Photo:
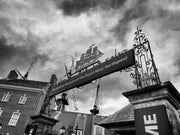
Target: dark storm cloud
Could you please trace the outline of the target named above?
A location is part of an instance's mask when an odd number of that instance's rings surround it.
[[[174,58],[173,61],[172,65],[173,64],[172,66],[177,68],[177,71],[173,77],[174,77],[174,78],[179,76],[180,74],[180,55],[179,51],[180,49],[179,44],[177,48],[176,47],[177,50],[174,55],[173,58]],[[176,34],[180,34],[180,30],[179,32]],[[179,39],[177,45],[180,41]],[[180,40],[180,35],[179,38]],[[171,49],[171,48],[170,47],[170,49]]]
[[[27,24],[31,21],[28,19],[21,19],[14,21],[13,18],[3,15],[4,16],[0,16],[0,65],[1,63],[0,71],[0,75],[1,77],[5,77],[9,71],[10,70],[12,70],[8,68],[18,68],[22,71],[23,70],[27,70],[27,69],[29,65],[29,61],[33,61],[37,64],[38,62],[38,65],[43,65],[48,59],[48,55],[40,53],[38,49],[39,48],[39,44],[41,41],[38,37],[33,34],[28,28],[30,25]],[[18,32],[24,29],[24,33]]]
[[[6,18],[0,17],[0,33],[2,37],[3,33],[7,34],[5,33],[9,32],[12,32],[12,29],[10,27],[10,21]]]
[[[171,13],[164,8],[159,6],[154,3],[154,5],[153,6],[155,7],[151,7],[150,2],[152,2],[153,4],[153,1],[145,0],[137,0],[133,2],[132,2],[130,7],[129,8],[124,10],[123,16],[125,16],[121,19],[120,19],[118,24],[109,31],[115,34],[114,35],[119,41],[124,42],[125,42],[125,39],[126,33],[130,32],[133,21],[134,21],[134,27],[142,27],[147,21],[159,18],[161,18],[172,15]],[[137,20],[137,25],[136,23]]]
[[[149,12],[147,2],[149,0],[139,0],[133,4],[129,9],[125,10],[124,14],[122,15],[124,16],[123,19],[120,19],[118,24],[109,31],[115,34],[114,35],[119,41],[124,42],[125,42],[125,41],[124,37],[125,39],[126,33],[128,33],[131,29],[130,24],[132,20],[135,20],[141,18],[144,20],[148,19],[148,16]]]
[[[116,9],[117,8],[118,8],[123,5],[126,0],[65,0],[61,1],[59,0],[55,0],[57,7],[63,11],[64,15],[76,16],[82,14],[80,13],[88,12],[91,8],[96,9],[97,7],[101,7],[99,8],[106,10],[112,8]]]
[[[37,46],[36,45],[26,46],[16,46],[12,44],[8,44],[7,41],[7,39],[3,36],[1,37],[0,38],[0,65],[1,65],[0,69],[0,73],[3,74],[4,74],[4,71],[8,72],[6,71],[9,70],[5,67],[8,65],[14,64],[14,67],[15,69],[17,65],[19,67],[21,64],[21,68],[26,68],[27,70],[27,67],[25,67],[28,62],[28,59],[32,60],[42,65],[48,60],[48,56],[43,54],[38,54]],[[5,74],[7,74],[6,72]]]

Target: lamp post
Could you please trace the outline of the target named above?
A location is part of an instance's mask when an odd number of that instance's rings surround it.
[[[60,128],[60,135],[64,135],[66,130],[66,128],[64,126]]]

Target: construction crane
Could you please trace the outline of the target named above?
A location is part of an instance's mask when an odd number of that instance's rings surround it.
[[[24,76],[20,73],[18,69],[15,68],[15,70],[21,77],[21,79],[26,80],[27,80],[29,73],[33,66],[34,62],[32,62],[31,61],[30,66],[27,71],[25,75]]]
[[[34,61],[30,63],[30,66],[27,71],[25,75],[24,76],[25,81],[28,77],[29,73],[33,66],[34,62]]]
[[[25,80],[24,76],[18,71],[19,70],[15,68],[15,70],[21,77],[21,79]]]
[[[93,109],[90,110],[90,112],[94,115],[100,114],[99,113],[98,107],[99,93],[100,84],[100,80],[99,78],[96,91],[96,95]]]

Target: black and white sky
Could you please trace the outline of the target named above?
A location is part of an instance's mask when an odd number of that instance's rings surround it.
[[[65,74],[64,63],[70,68],[71,62],[71,56],[77,56],[77,58],[88,49],[90,45],[95,44],[104,54],[104,58],[114,55],[114,49],[121,51],[125,49],[132,49],[134,42],[134,33],[137,27],[140,27],[146,35],[150,42],[154,57],[160,76],[162,82],[167,81],[171,81],[179,91],[180,87],[180,44],[180,1],[178,0],[0,0],[0,78],[5,78],[10,70],[16,68],[24,75],[30,65],[30,61],[36,61],[30,73],[29,79],[43,81],[49,81],[51,74],[56,74],[59,79]],[[131,79],[127,73],[121,73],[117,72],[101,79],[102,98],[100,107],[104,113],[110,114],[116,111],[128,103],[128,100],[122,96],[122,92],[135,89]],[[79,111],[88,112],[93,106],[95,91],[95,85],[90,84],[81,89],[75,89],[69,92],[69,98],[75,95],[77,99],[76,103],[79,109]],[[72,105],[67,109],[73,110],[73,102],[71,98]]]

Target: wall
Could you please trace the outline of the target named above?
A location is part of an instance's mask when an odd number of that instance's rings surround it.
[[[0,117],[0,121],[3,125],[3,131],[6,135],[7,132],[11,134],[9,135],[23,135],[25,129],[30,120],[30,116],[32,116],[36,114],[38,114],[40,105],[41,103],[41,106],[45,95],[40,91],[34,91],[34,89],[33,88],[27,91],[25,87],[24,86],[24,90],[15,88],[15,89],[6,87],[8,88],[0,88],[0,106],[3,111],[2,115]],[[12,126],[8,125],[8,123],[14,111],[15,113],[18,109],[19,110],[21,114],[16,126]],[[10,98],[8,102],[2,102],[1,100],[4,94],[8,92],[10,92],[11,97]],[[27,97],[27,100],[25,104],[18,104],[18,102],[21,95],[22,97],[25,93]]]

